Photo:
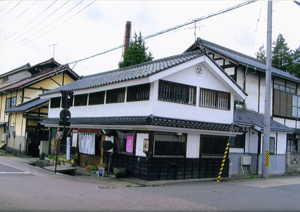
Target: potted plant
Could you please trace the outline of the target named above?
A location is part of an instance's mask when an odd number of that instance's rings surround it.
[[[100,168],[104,168],[105,171],[107,168],[107,164],[103,162],[104,163],[102,163],[98,165],[98,170]]]
[[[54,163],[54,156],[50,155],[48,157],[50,161],[50,163]]]
[[[84,168],[90,165],[90,161],[86,159],[86,160],[83,161],[83,166]]]
[[[51,160],[49,158],[49,154],[45,154],[44,160],[45,159],[47,161]]]

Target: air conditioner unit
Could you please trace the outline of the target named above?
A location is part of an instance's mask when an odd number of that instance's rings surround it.
[[[7,134],[5,133],[3,133],[1,137],[1,141],[4,142],[8,141],[7,140]]]

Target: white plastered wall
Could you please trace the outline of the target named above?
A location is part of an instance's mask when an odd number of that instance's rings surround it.
[[[186,158],[199,158],[200,148],[200,135],[192,134],[188,134],[187,137],[187,145],[186,154]]]

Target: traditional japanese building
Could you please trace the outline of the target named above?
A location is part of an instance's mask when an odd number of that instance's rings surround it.
[[[87,158],[91,163],[96,165],[103,161],[110,165],[110,170],[114,167],[126,167],[130,176],[136,177],[148,180],[171,179],[183,179],[213,177],[217,177],[220,170],[226,146],[230,138],[243,135],[245,131],[244,127],[238,126],[233,123],[235,102],[243,102],[247,95],[234,79],[227,74],[209,55],[206,49],[201,49],[133,66],[83,77],[79,80],[41,94],[40,99],[50,99],[47,118],[40,123],[52,130],[63,129],[59,126],[61,107],[61,91],[73,91],[74,93],[69,111],[71,112],[70,124],[65,132],[65,136],[71,137],[73,147],[78,149],[80,165]],[[113,149],[105,152],[103,148],[103,141],[112,141]],[[227,156],[222,176],[228,177],[229,161]],[[66,141],[61,141],[63,147]],[[54,138],[54,133],[50,140]]]

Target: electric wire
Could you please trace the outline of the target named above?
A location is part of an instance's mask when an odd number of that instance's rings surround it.
[[[15,40],[31,31],[31,30],[35,28],[49,18],[62,8],[71,0],[69,0],[66,2],[61,6],[53,12],[38,23],[26,31],[18,37],[8,42],[7,44]],[[26,38],[13,45],[10,46],[13,46],[29,38],[29,37]]]
[[[234,112],[233,117],[233,121],[231,125],[231,130],[229,134],[229,137],[227,141],[227,145],[226,145],[224,153],[223,160],[226,158],[228,152],[229,155],[229,150],[230,140],[232,136],[233,130],[235,123],[235,121],[239,108],[237,107]],[[252,52],[253,47],[257,32],[257,29],[259,24],[261,13],[262,8],[261,6],[260,11],[258,17],[254,34],[252,42],[251,49],[250,51]],[[219,174],[218,178],[216,182],[220,182],[220,180],[223,168],[224,163],[222,163]],[[243,84],[245,84],[247,72],[249,67],[248,63],[246,66],[243,82]],[[250,59],[250,56],[248,56],[248,59]],[[242,88],[245,89],[247,88]],[[239,102],[240,104],[240,101]]]
[[[1,31],[11,24],[26,12],[36,3],[39,1],[37,0],[36,1],[21,13],[13,20],[11,22],[1,29],[0,30]]]
[[[8,36],[3,40],[0,42],[1,43],[6,40],[13,36],[14,35],[18,33],[18,31],[21,31],[23,29],[35,20],[41,15],[45,12],[58,1],[56,0],[54,2],[45,9],[39,14],[29,22],[21,28],[12,34]]]
[[[10,0],[0,11],[0,13],[10,4],[12,0]]]
[[[221,10],[217,12],[210,14],[206,16],[201,17],[197,19],[193,19],[192,21],[179,25],[170,28],[153,34],[143,37],[144,40],[160,35],[166,33],[180,28],[193,23],[201,21],[205,19],[211,18],[211,17],[219,15],[230,11],[241,7],[252,3],[256,2],[256,0],[252,0],[250,1],[244,2],[229,8],[225,9],[226,10]],[[100,55],[105,54],[112,51],[119,49],[124,47],[124,43],[123,45],[120,45],[108,50],[104,51],[101,52],[85,58],[73,61],[74,62],[66,63],[69,64],[77,63],[79,62],[93,58]]]
[[[79,13],[88,7],[96,1],[97,0],[95,0],[80,10],[76,13],[71,16],[67,19],[62,22],[58,25],[49,30],[37,37],[23,44],[25,44],[29,43],[37,39],[51,31],[58,27],[67,21],[72,18]],[[80,3],[83,2],[82,0]]]
[[[20,1],[10,10],[2,17],[0,19],[1,20],[13,10],[22,2],[22,0]]]
[[[83,2],[83,0],[81,1],[73,7],[67,11],[67,12],[63,14],[47,25],[40,30],[38,31],[40,32],[48,27],[55,22],[60,19],[64,16],[70,12]],[[32,37],[33,36],[30,36],[17,43],[18,44]],[[33,39],[25,43],[23,43],[23,45],[28,43],[36,39],[37,38]],[[41,36],[36,37],[38,38]],[[45,34],[44,32],[43,36]],[[36,34],[35,32],[34,35]]]

